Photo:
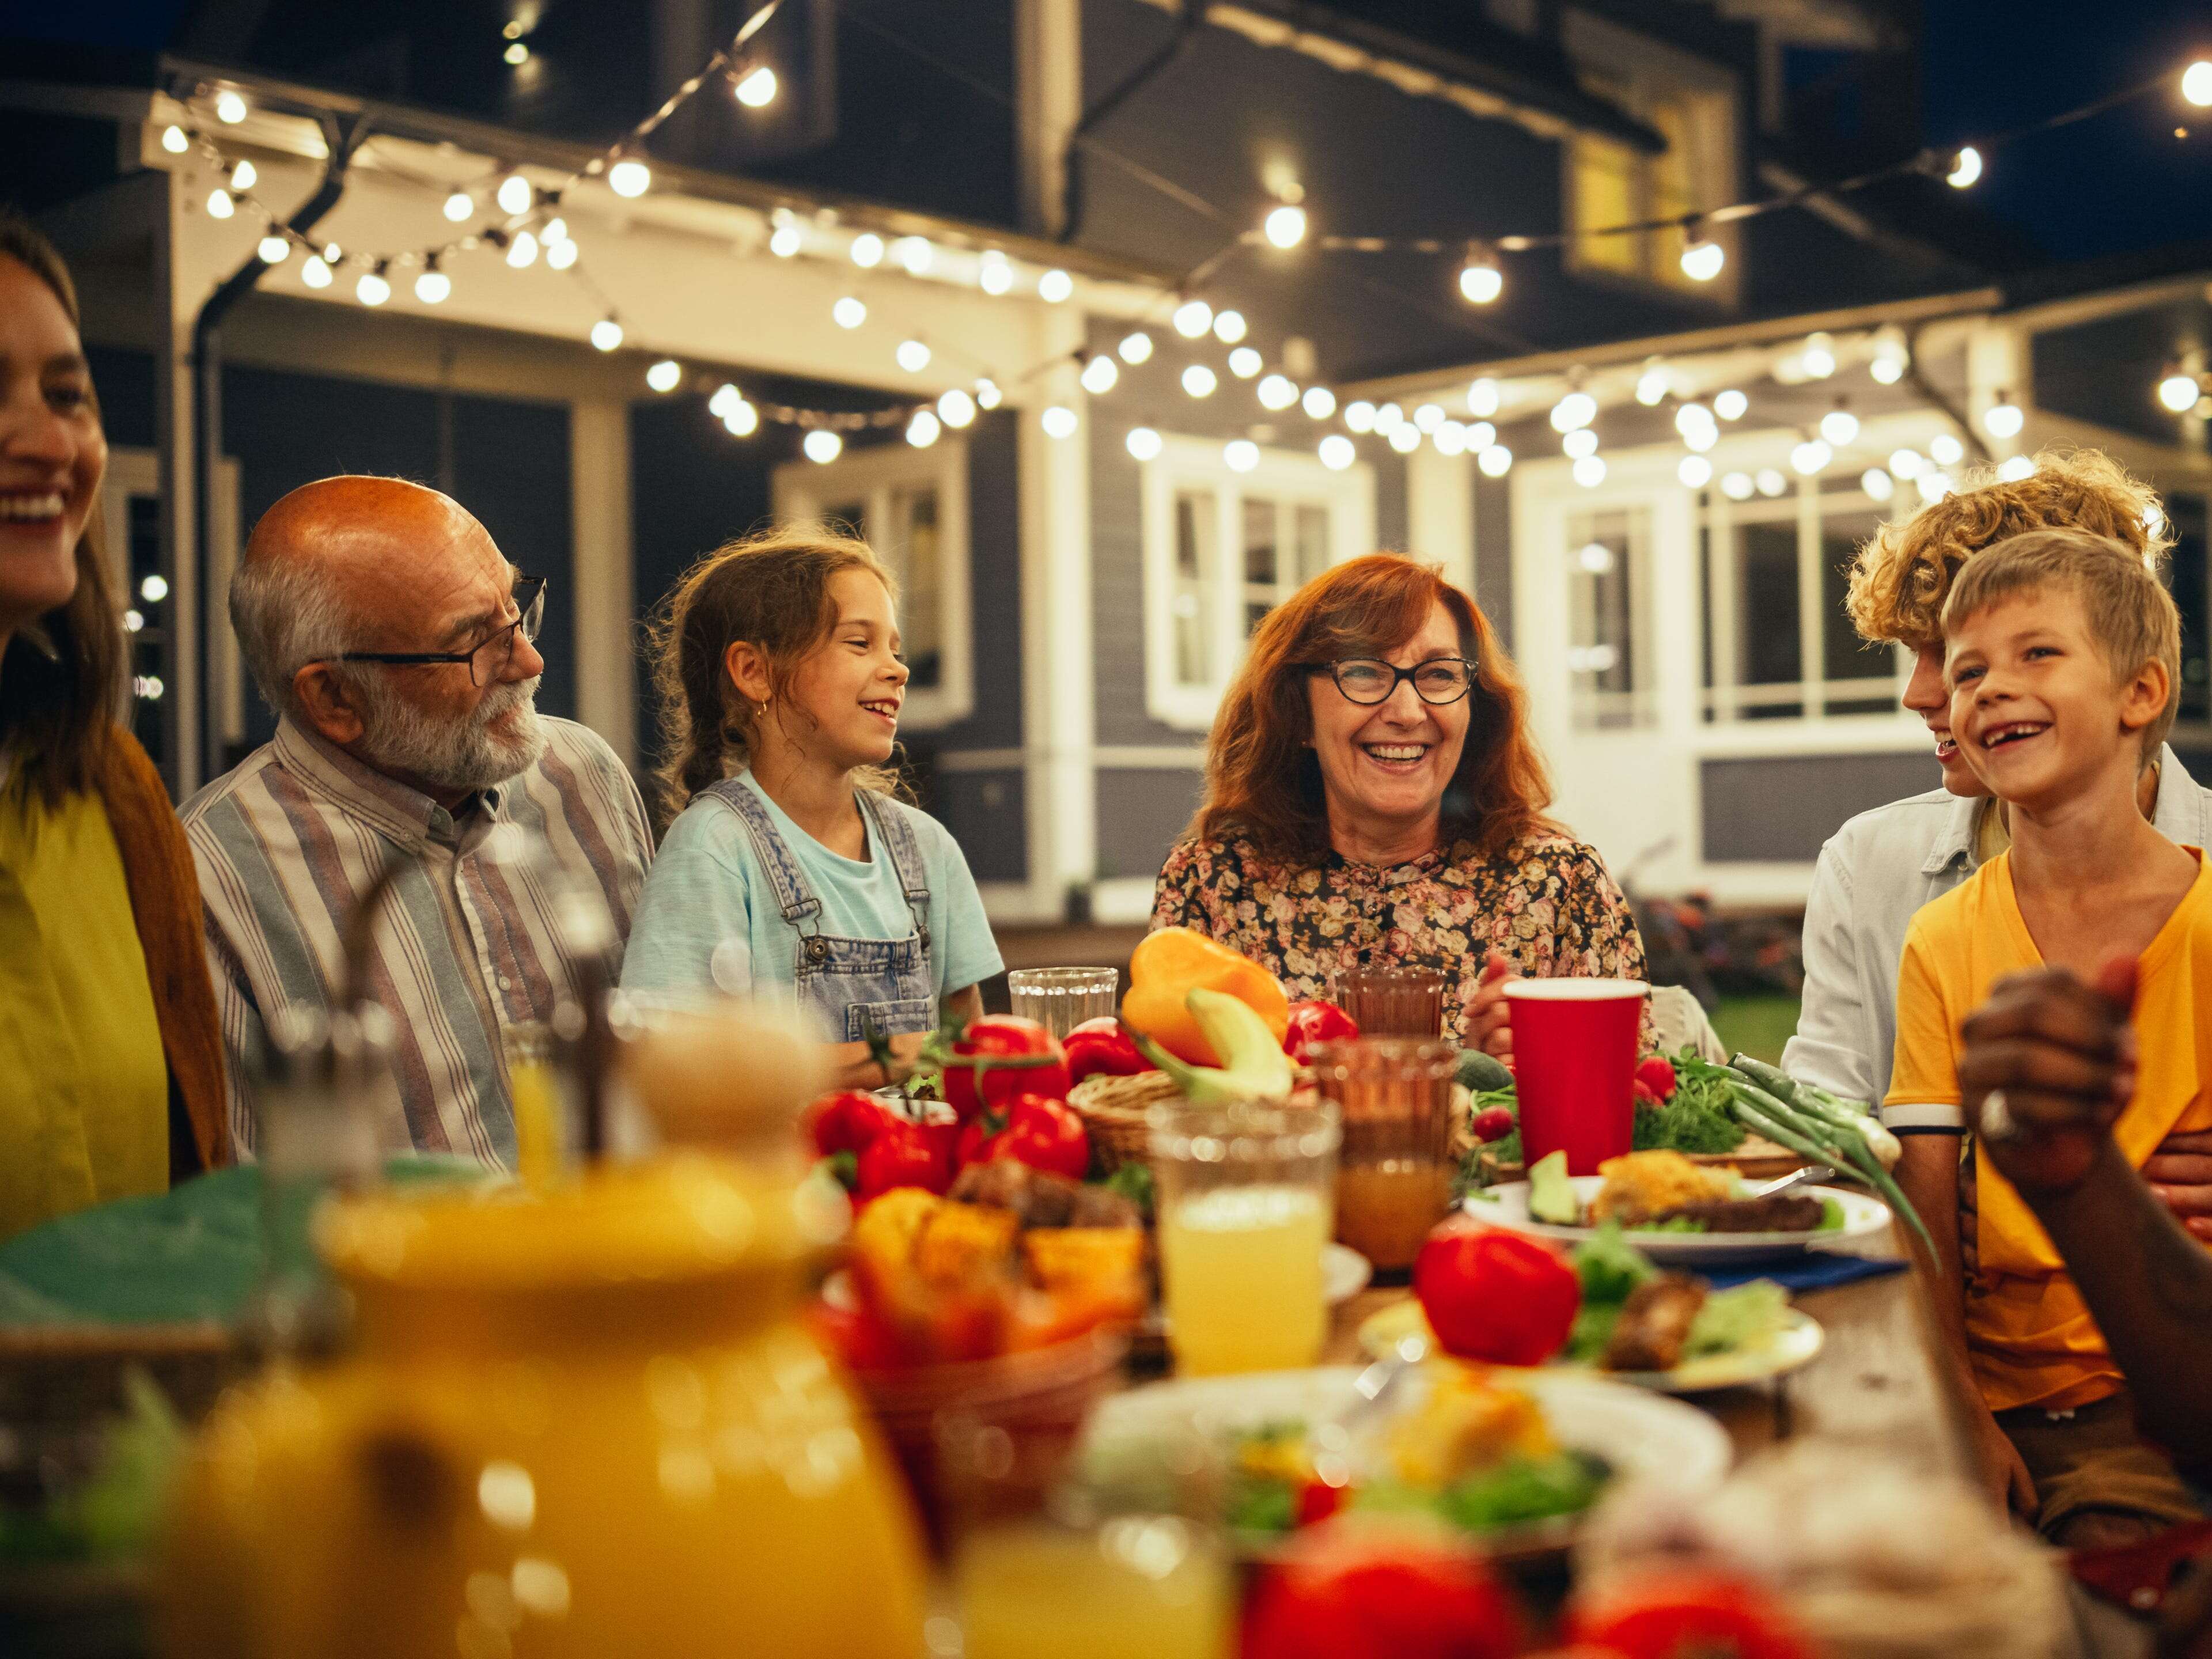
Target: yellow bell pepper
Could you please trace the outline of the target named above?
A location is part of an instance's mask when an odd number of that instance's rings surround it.
[[[1136,948],[1130,963],[1131,988],[1121,1006],[1124,1022],[1176,1056],[1197,1065],[1218,1067],[1228,1063],[1226,1057],[1217,1054],[1187,1006],[1188,993],[1194,988],[1211,989],[1232,996],[1254,1009],[1280,1042],[1287,1030],[1289,1001],[1285,989],[1271,973],[1240,954],[1189,929],[1175,926],[1152,933]]]

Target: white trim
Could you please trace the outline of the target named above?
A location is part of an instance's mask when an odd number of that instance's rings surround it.
[[[628,405],[618,401],[579,398],[571,404],[570,470],[577,713],[581,722],[605,738],[627,766],[635,764],[635,661],[631,474]]]
[[[846,452],[827,465],[799,460],[779,465],[772,474],[772,508],[779,521],[819,520],[840,503],[858,498],[863,504],[864,524],[856,527],[901,575],[902,586],[911,586],[901,565],[902,550],[885,545],[878,527],[890,524],[892,495],[897,489],[933,486],[937,499],[939,550],[939,681],[927,690],[909,687],[901,717],[902,725],[922,730],[940,729],[969,715],[974,707],[968,446],[963,439],[945,437],[926,450],[897,441]]]
[[[1329,514],[1329,564],[1334,565],[1374,549],[1375,485],[1373,469],[1364,464],[1340,471],[1331,471],[1308,452],[1263,447],[1255,468],[1242,474],[1227,466],[1222,441],[1177,435],[1164,438],[1161,454],[1140,466],[1146,710],[1155,719],[1177,730],[1206,731],[1246,647],[1241,506],[1247,493],[1284,502],[1322,507]],[[1177,680],[1171,602],[1175,581],[1176,495],[1184,489],[1205,490],[1214,495],[1216,558],[1210,577],[1209,678],[1196,685]]]
[[[1467,455],[1447,456],[1427,443],[1406,458],[1408,553],[1422,562],[1442,563],[1446,580],[1477,600],[1476,585],[1474,458]]]
[[[1157,885],[1153,878],[1119,878],[1097,881],[1091,890],[1093,921],[1104,925],[1122,926],[1147,922],[1152,915]]]
[[[1009,882],[979,882],[978,890],[988,920],[994,927],[1058,925],[1066,921],[1064,895],[1042,895],[1033,884]]]

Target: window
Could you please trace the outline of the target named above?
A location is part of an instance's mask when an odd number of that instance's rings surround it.
[[[2208,594],[2208,501],[2203,495],[2168,494],[2163,501],[2174,542],[2168,562],[2169,582],[2181,620],[2181,664],[2176,722],[2202,726],[2212,719],[2212,646],[2207,646],[2212,629],[2212,594]]]
[[[1146,617],[1147,706],[1153,717],[1183,729],[1205,730],[1255,629],[1270,611],[1328,566],[1373,549],[1373,480],[1364,465],[1336,473],[1308,454],[1266,449],[1251,471],[1230,470],[1216,440],[1167,439],[1160,455],[1142,468]]]
[[[1637,508],[1575,515],[1568,520],[1570,641],[1568,655],[1573,725],[1579,730],[1607,730],[1647,726],[1655,723],[1656,662],[1650,630],[1650,522],[1648,509]]]
[[[893,572],[900,587],[898,617],[904,652],[912,673],[901,723],[918,728],[942,727],[966,716],[973,708],[966,446],[945,437],[926,451],[902,443],[848,451],[826,466],[802,461],[777,468],[774,479],[774,505],[778,520],[817,520],[861,537]]]
[[[1565,167],[1570,264],[1732,304],[1737,293],[1734,239],[1726,227],[1708,233],[1733,256],[1718,277],[1701,283],[1683,272],[1680,260],[1687,240],[1678,228],[1603,235],[1591,234],[1606,227],[1679,216],[1727,204],[1735,198],[1735,82],[1726,72],[1577,11],[1569,17],[1568,42],[1585,87],[1654,130],[1666,143],[1662,152],[1650,155],[1602,134],[1577,133],[1571,142]]]
[[[1708,498],[1704,717],[1709,723],[1893,713],[1911,663],[1899,647],[1860,641],[1844,610],[1848,566],[1880,520],[1875,503],[1854,489],[1823,490],[1808,480],[1793,495],[1731,503],[1716,493]]]

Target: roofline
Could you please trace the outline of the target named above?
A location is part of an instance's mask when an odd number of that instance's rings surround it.
[[[1661,154],[1667,146],[1658,131],[1579,88],[1550,84],[1300,0],[1146,0],[1146,3],[1179,16],[1188,9],[1201,13],[1202,21],[1267,46],[1292,49],[1343,71],[1365,74],[1411,95],[1441,99],[1480,117],[1510,120],[1542,137],[1560,142],[1583,132],[1606,136],[1646,154]]]

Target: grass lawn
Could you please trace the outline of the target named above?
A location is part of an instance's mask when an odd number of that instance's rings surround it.
[[[1714,1027],[1732,1054],[1739,1052],[1770,1064],[1778,1064],[1784,1044],[1796,1030],[1800,1007],[1799,999],[1784,994],[1751,997],[1723,997],[1711,1018]]]

